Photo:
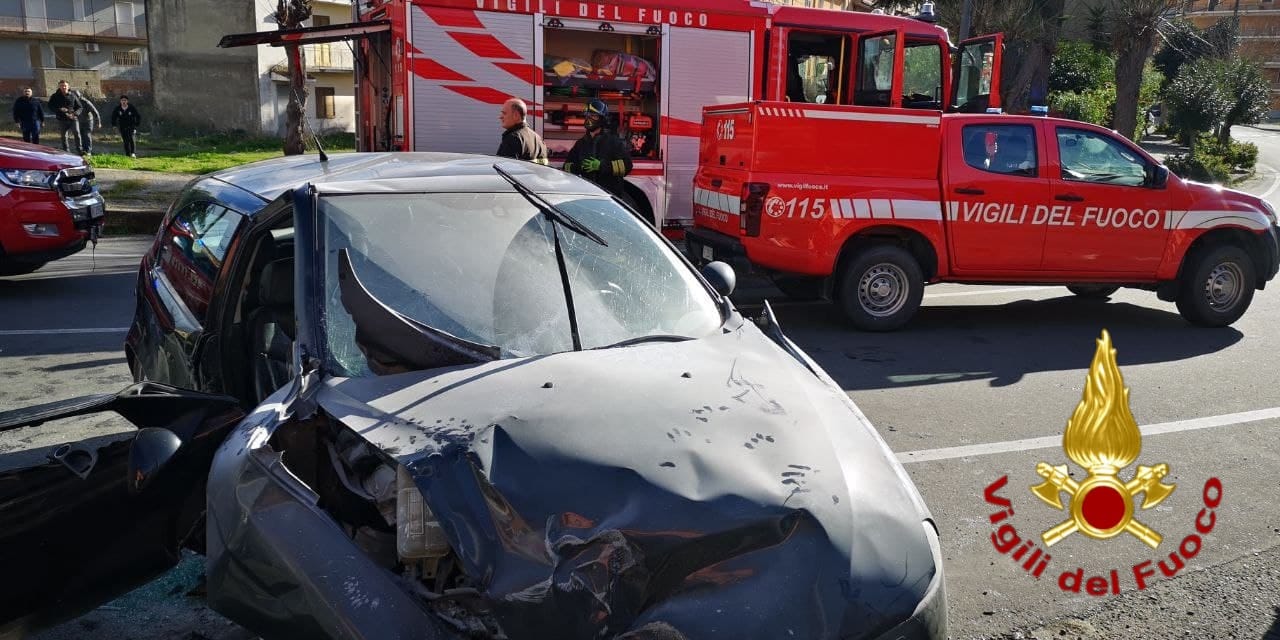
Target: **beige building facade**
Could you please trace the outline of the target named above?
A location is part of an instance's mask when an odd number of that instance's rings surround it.
[[[355,132],[354,55],[350,46],[344,42],[303,45],[309,95],[307,101],[307,115],[312,126],[319,133],[338,131]],[[260,127],[263,134],[278,135],[284,132],[289,94],[288,70],[285,48],[259,44],[256,48],[258,69],[258,103],[260,107]],[[303,26],[319,26],[346,23],[353,21],[352,4],[342,0],[313,0],[312,7],[313,16]],[[274,24],[267,26],[267,4],[258,1],[256,5],[258,30],[269,30]]]
[[[1198,0],[1192,3],[1187,14],[1188,19],[1199,28],[1206,29],[1222,19],[1238,14],[1240,21],[1240,52],[1242,56],[1255,60],[1262,64],[1272,88],[1271,105],[1271,118],[1280,117],[1280,5],[1276,0]]]
[[[283,132],[289,95],[286,49],[264,45],[219,49],[218,44],[225,35],[278,30],[272,15],[277,3],[273,0],[244,1],[178,0],[148,0],[149,14],[154,25],[150,41],[153,64],[156,107],[171,120],[192,129],[231,130],[274,136]],[[310,127],[319,132],[354,131],[355,117],[354,80],[354,56],[346,43],[335,43],[304,46],[308,93],[306,113]],[[352,22],[352,4],[347,0],[312,0],[313,16],[304,26]]]

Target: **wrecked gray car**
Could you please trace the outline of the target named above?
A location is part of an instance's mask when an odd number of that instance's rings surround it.
[[[227,398],[180,391],[191,421],[212,427],[138,432],[121,485],[133,501],[181,494],[165,483],[176,477],[203,492],[204,503],[168,529],[167,550],[195,539],[207,559],[208,599],[214,609],[266,638],[946,638],[946,602],[937,529],[905,471],[848,396],[781,332],[768,306],[758,319],[744,318],[730,302],[733,272],[717,263],[699,273],[641,217],[588,182],[538,165],[473,157],[386,153],[375,173],[321,176],[281,195],[245,223],[226,262],[239,271],[215,292],[232,297],[220,334],[249,335],[235,326],[271,299],[271,336],[288,340],[287,374],[233,426],[226,426]],[[199,535],[182,529],[204,517]],[[192,464],[209,474],[192,480]]]

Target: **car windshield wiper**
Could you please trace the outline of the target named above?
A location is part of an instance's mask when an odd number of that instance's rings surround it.
[[[570,325],[572,345],[574,351],[582,351],[581,339],[572,292],[571,281],[559,236],[558,229],[562,225],[603,246],[609,246],[602,238],[584,226],[575,219],[539,196],[509,173],[494,164],[495,171],[513,186],[517,192],[537,208],[551,223],[552,237]]]
[[[653,334],[655,335],[640,336],[627,339],[605,346],[594,348],[597,349],[606,349],[622,347],[652,342],[680,342],[694,340],[691,337],[685,336],[666,334]]]
[[[495,163],[493,167],[497,173],[512,185],[520,194],[537,207],[550,219],[555,221],[603,246],[608,246],[607,242],[600,236],[588,228],[572,216],[540,196],[509,173]]]

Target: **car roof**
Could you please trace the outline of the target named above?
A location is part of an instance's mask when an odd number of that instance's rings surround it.
[[[393,192],[509,192],[514,188],[493,169],[495,162],[534,192],[602,196],[608,194],[592,183],[557,169],[511,159],[474,154],[407,152],[353,152],[330,154],[326,163],[314,154],[287,156],[239,166],[213,173],[206,177],[236,186],[268,202],[291,190],[311,183],[322,193]]]

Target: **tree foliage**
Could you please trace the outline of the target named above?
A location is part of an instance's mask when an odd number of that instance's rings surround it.
[[[1098,88],[1111,82],[1114,72],[1114,59],[1107,53],[1096,49],[1089,43],[1073,41],[1064,41],[1059,43],[1051,63],[1049,75],[1049,91],[1054,92],[1074,92],[1078,93]]]
[[[1154,64],[1170,82],[1175,78],[1183,65],[1205,57],[1225,57],[1231,55],[1238,45],[1240,32],[1238,18],[1232,17],[1224,18],[1203,31],[1199,29],[1186,19],[1180,17],[1170,21],[1163,31],[1164,37],[1163,44],[1154,56]]]
[[[1117,93],[1114,123],[1115,130],[1129,138],[1135,137],[1143,72],[1161,36],[1161,28],[1167,28],[1170,19],[1177,11],[1187,5],[1187,0],[1114,0],[1112,4],[1113,46],[1116,56],[1115,76]]]
[[[1227,143],[1230,139],[1230,129],[1236,124],[1251,124],[1261,122],[1269,114],[1271,88],[1261,69],[1256,63],[1240,57],[1233,57],[1217,63],[1216,79],[1220,90],[1228,106],[1222,117],[1222,123],[1218,136],[1220,142]]]
[[[1176,78],[1171,82],[1165,94],[1169,123],[1188,144],[1194,145],[1197,134],[1214,128],[1232,108],[1223,92],[1220,81],[1221,63],[1211,58],[1203,58],[1183,66]]]

